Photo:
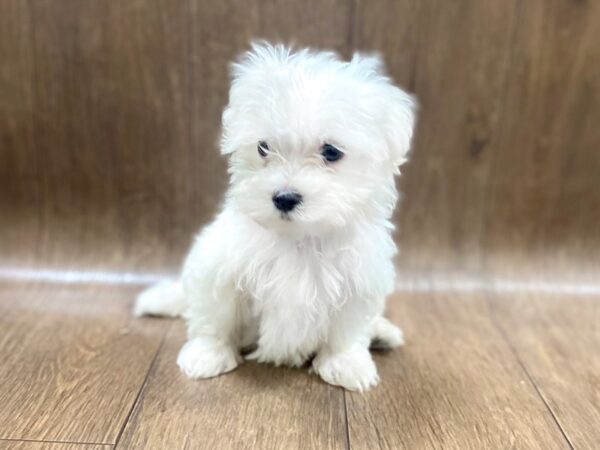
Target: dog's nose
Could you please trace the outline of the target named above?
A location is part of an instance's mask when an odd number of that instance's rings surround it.
[[[283,192],[278,192],[273,195],[272,200],[274,204],[277,209],[283,212],[288,212],[292,210],[302,201],[302,197],[299,193],[295,192],[287,191],[281,191]]]

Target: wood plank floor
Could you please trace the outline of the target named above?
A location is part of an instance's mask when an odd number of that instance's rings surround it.
[[[350,436],[350,442],[360,448],[410,449],[423,448],[513,448],[544,449],[565,448],[566,444],[546,408],[489,316],[485,298],[481,295],[444,295],[429,293],[396,297],[389,307],[391,319],[402,324],[407,337],[407,344],[402,350],[379,356],[376,361],[382,378],[381,387],[363,395],[347,394]]]
[[[4,441],[0,441],[0,450],[110,450],[113,446],[105,444],[87,444],[65,443],[40,442],[28,441],[14,441],[6,440]]]
[[[403,349],[375,354],[382,381],[378,387],[365,394],[348,393],[324,383],[306,370],[285,369],[247,363],[233,373],[210,380],[193,382],[182,377],[175,364],[176,354],[186,335],[181,320],[133,319],[128,312],[137,288],[127,286],[17,284],[2,283],[0,289],[0,450],[201,449],[229,448],[280,449],[368,449],[595,448],[600,438],[600,298],[532,293],[507,296],[484,292],[445,292],[397,293],[389,302],[389,316],[406,330],[407,344]]]
[[[499,297],[492,303],[493,313],[498,319],[504,333],[540,394],[552,412],[572,446],[583,449],[600,448],[600,299],[581,295],[570,297],[551,295],[542,296],[529,294],[510,298]]]

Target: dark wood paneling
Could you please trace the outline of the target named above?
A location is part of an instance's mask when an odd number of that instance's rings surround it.
[[[34,93],[20,104],[24,107],[32,102],[33,115],[28,124],[34,131],[35,151],[29,153],[28,162],[38,169],[35,180],[26,184],[21,181],[23,199],[40,192],[38,207],[24,200],[13,208],[34,210],[13,226],[35,221],[41,232],[18,243],[26,251],[32,252],[30,244],[34,242],[36,258],[42,265],[114,266],[148,266],[148,255],[182,253],[189,240],[192,219],[183,205],[193,203],[189,186],[195,168],[188,164],[177,166],[172,162],[189,159],[189,143],[188,10],[186,1],[83,2],[32,0],[31,29],[21,31],[13,40],[20,42],[30,40],[35,61],[35,74],[29,81],[24,75],[15,73],[13,79],[23,78]],[[18,165],[13,161],[23,148],[15,147],[2,150],[11,159],[6,170],[13,173]],[[5,266],[22,264],[22,254],[2,254]],[[173,262],[163,259],[161,267]]]
[[[3,266],[30,266],[33,260],[43,267],[60,267],[175,270],[195,231],[213,215],[226,186],[225,159],[219,155],[217,144],[221,112],[227,98],[229,61],[247,48],[250,40],[260,38],[324,47],[346,52],[350,27],[350,4],[345,0],[333,0],[306,5],[291,1],[252,2],[140,1],[122,3],[32,0],[30,13],[25,2],[6,3],[7,42],[20,42],[16,50],[6,45],[11,69],[3,71],[3,77],[26,92],[22,100],[9,84],[11,106],[2,109],[5,140],[22,139],[16,145],[3,149],[9,189],[4,197],[16,215],[8,225],[15,235],[1,241]],[[21,108],[29,114],[16,130],[14,108]],[[31,171],[27,183],[22,175],[24,169]],[[35,193],[39,198],[36,205],[30,200]]]
[[[457,270],[477,270],[480,266],[485,196],[493,149],[497,148],[499,109],[505,89],[516,10],[514,1],[492,2],[469,1],[463,2],[432,1],[424,2],[390,0],[375,2],[358,0],[355,18],[356,35],[354,43],[358,48],[379,50],[383,54],[390,73],[400,84],[417,95],[420,105],[419,120],[411,159],[404,169],[400,185],[404,199],[397,215],[402,253],[400,264],[406,271]]]
[[[495,150],[486,219],[485,249],[489,267],[496,271],[522,272],[526,267],[536,271],[555,271],[554,276],[563,276],[565,272],[591,272],[590,263],[594,261],[596,276],[600,267],[596,256],[600,247],[600,130],[597,125],[600,115],[600,4],[596,2],[570,2],[554,0],[545,2],[524,2],[520,4],[506,91],[503,97],[502,116],[499,122],[499,140]]]
[[[21,261],[25,264],[30,263],[34,256],[31,245],[23,248],[22,241],[36,237],[38,223],[34,220],[25,220],[36,215],[40,208],[39,199],[40,194],[39,169],[34,142],[34,89],[35,65],[33,53],[32,19],[28,3],[20,0],[9,0],[0,2],[0,228],[0,261],[10,254],[18,253]]]
[[[484,254],[487,268],[514,266],[520,269],[535,259],[579,266],[593,278],[600,241],[596,212],[600,202],[600,134],[594,124],[598,116],[600,7],[591,2],[479,2],[330,0],[299,3],[291,0],[202,2],[197,0],[136,0],[125,3],[34,0],[28,2],[8,1],[0,4],[2,25],[0,84],[2,102],[0,112],[2,190],[0,200],[3,207],[0,255],[2,265],[128,269],[175,270],[194,232],[214,214],[226,185],[225,159],[218,155],[217,140],[228,87],[227,65],[254,37],[336,49],[347,56],[353,48],[382,51],[393,78],[419,96],[421,110],[413,155],[399,184],[405,196],[396,218],[403,255],[399,262],[405,272],[478,271]]]

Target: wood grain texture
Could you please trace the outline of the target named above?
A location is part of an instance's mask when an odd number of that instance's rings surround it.
[[[3,4],[8,22],[6,43],[19,42],[18,53],[7,46],[7,61],[14,62],[4,78],[27,91],[22,100],[11,89],[11,107],[2,108],[2,115],[14,122],[16,106],[31,114],[22,120],[23,131],[2,121],[2,132],[23,134],[16,146],[2,148],[9,195],[3,197],[11,200],[11,211],[23,212],[6,224],[12,234],[0,237],[0,263],[7,267],[74,268],[90,270],[173,271],[178,267],[195,231],[212,217],[226,187],[225,160],[219,155],[217,143],[221,114],[228,88],[228,65],[235,56],[248,48],[249,41],[260,37],[346,51],[351,7],[346,0],[331,0],[300,4],[294,1],[242,2],[233,0],[215,3],[189,0],[139,0],[123,3],[34,0]],[[21,165],[31,172],[26,180],[22,175]],[[27,152],[26,137],[33,142]]]
[[[175,363],[176,356],[185,339],[184,324],[179,321],[174,324],[123,436],[116,448],[129,450],[154,448],[177,449],[207,449],[224,448],[247,449],[344,449],[346,444],[345,417],[342,390],[325,384],[305,370],[296,370],[246,363],[233,372],[213,379],[193,381],[181,374]]]
[[[0,438],[103,443],[113,443],[131,410],[164,333],[164,322],[149,320],[134,320],[129,313],[129,300],[136,290],[124,287],[89,286],[85,287],[11,284],[1,283],[0,288],[0,418]]]
[[[500,121],[498,148],[493,159],[486,217],[486,235],[483,242],[487,269],[513,276],[533,276],[545,273],[552,278],[563,277],[566,272],[599,275],[598,250],[600,243],[600,228],[597,223],[600,205],[600,133],[597,124],[600,112],[600,4],[596,2],[569,2],[553,0],[546,2],[521,2]]]
[[[85,288],[3,284],[0,296],[0,406],[1,437],[113,443],[127,422],[117,448],[347,448],[346,419],[352,448],[567,448],[567,443],[552,415],[576,448],[592,448],[598,437],[595,424],[600,414],[597,383],[600,303],[593,297],[516,296],[491,298],[489,309],[483,294],[397,293],[388,306],[391,319],[404,327],[408,342],[405,348],[375,355],[382,381],[378,387],[365,394],[346,393],[347,415],[342,390],[326,385],[308,372],[247,363],[232,373],[211,380],[193,381],[184,378],[175,364],[176,355],[185,338],[183,321],[129,319],[126,299],[134,294],[133,288],[92,286]],[[150,367],[165,327],[172,327],[155,363]],[[147,372],[149,376],[134,408],[134,402]]]
[[[599,209],[600,134],[594,124],[600,113],[598,89],[600,85],[600,14],[597,2],[480,2],[337,0],[298,2],[290,0],[201,2],[196,0],[135,0],[125,3],[35,0],[29,2],[6,0],[1,7],[0,132],[1,217],[0,256],[1,266],[20,267],[174,271],[180,262],[194,232],[214,214],[226,184],[225,160],[218,155],[216,142],[228,85],[227,64],[254,39],[263,38],[336,49],[347,56],[353,48],[381,51],[395,80],[417,94],[422,105],[413,156],[400,183],[405,199],[396,219],[400,229],[399,240],[405,256],[400,261],[405,272],[480,271],[482,258],[488,270],[512,267],[519,273],[533,261],[545,271],[555,261],[596,273],[600,242],[596,213]]]
[[[133,287],[82,284],[87,275],[105,281],[127,282],[122,272],[172,273],[177,268],[194,232],[213,216],[226,185],[225,159],[218,155],[217,140],[228,88],[227,64],[258,37],[334,49],[347,56],[355,49],[381,51],[393,78],[420,98],[421,110],[412,159],[399,183],[405,199],[398,213],[401,279],[409,287],[430,279],[431,293],[398,295],[389,313],[408,331],[407,349],[377,356],[383,385],[363,396],[347,394],[350,448],[553,448],[560,447],[593,448],[599,440],[598,300],[581,294],[599,290],[600,269],[600,2],[555,0],[542,1],[292,0],[129,0],[125,2],[65,0],[1,0],[0,5],[0,278],[27,276],[54,279],[54,285],[2,283],[0,291],[0,448],[48,449],[81,448],[75,444],[18,442],[22,439],[113,443],[121,436],[118,448],[347,448],[344,395],[303,372],[249,364],[227,376],[203,382],[185,381],[174,362],[183,338],[182,323],[175,323],[137,404],[136,400],[169,322],[130,319],[127,303],[136,295]],[[439,294],[434,288],[473,288],[545,292],[531,295],[497,296]]]
[[[107,445],[83,444],[61,443],[40,442],[26,441],[14,441],[0,440],[0,450],[110,450],[113,446]]]
[[[182,205],[193,204],[190,188],[194,167],[186,162],[190,149],[188,134],[189,127],[187,1],[137,0],[128,3],[31,0],[29,12],[32,29],[22,31],[13,41],[31,42],[35,72],[31,80],[33,113],[26,125],[33,128],[35,151],[23,157],[21,145],[2,149],[9,163],[5,170],[14,172],[18,163],[38,170],[29,183],[21,183],[22,199],[15,207],[29,211],[9,226],[14,230],[32,227],[35,233],[20,233],[17,240],[1,239],[3,265],[24,265],[27,256],[41,267],[77,266],[81,268],[116,267],[154,269],[159,260],[161,270],[173,263],[169,255],[178,262],[189,241],[194,219]],[[33,195],[40,195],[37,204],[27,201]],[[23,81],[28,74],[24,67]]]
[[[528,295],[512,296],[491,295],[492,309],[508,340],[544,399],[551,409],[574,448],[596,448],[600,439],[600,352],[600,300],[596,297],[585,295],[574,296],[554,295],[543,295],[533,293]]]
[[[399,262],[405,272],[447,271],[451,270],[478,271],[481,266],[481,240],[484,230],[485,197],[492,156],[497,146],[499,111],[505,89],[517,3],[513,1],[495,2],[466,1],[460,2],[434,1],[422,2],[393,0],[376,2],[358,0],[355,16],[355,47],[381,52],[390,73],[400,85],[415,93],[420,104],[419,118],[410,163],[405,166],[399,185],[404,198],[396,218],[399,228],[398,239],[403,255]]]
[[[380,355],[376,359],[382,381],[377,388],[363,395],[347,393],[348,420],[351,448],[414,449],[518,448],[539,449],[569,448],[567,443],[499,331],[490,318],[484,297],[478,294],[462,295],[431,293],[424,294],[397,294],[389,304],[389,317],[404,328],[407,339],[407,346],[397,351]]]
[[[24,249],[16,244],[21,236],[32,237],[36,235],[38,224],[28,218],[35,216],[39,206],[39,168],[36,161],[36,151],[34,143],[34,88],[35,64],[33,52],[33,42],[31,13],[27,3],[19,0],[0,1],[0,190],[0,225],[1,229],[0,246],[0,262],[9,254],[18,252],[23,263],[30,263],[33,257],[31,247]]]

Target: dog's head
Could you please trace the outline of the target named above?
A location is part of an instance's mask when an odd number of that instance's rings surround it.
[[[385,219],[390,216],[397,198],[393,177],[406,158],[413,132],[415,103],[412,97],[393,85],[383,73],[380,57],[355,54],[350,62],[341,61],[334,53],[304,50],[296,52],[283,46],[272,46],[263,43],[254,45],[233,67],[233,78],[228,105],[223,114],[222,153],[231,155],[229,172],[231,176],[230,198],[243,213],[265,227],[279,231],[300,234],[317,235],[344,227],[353,221]]]

